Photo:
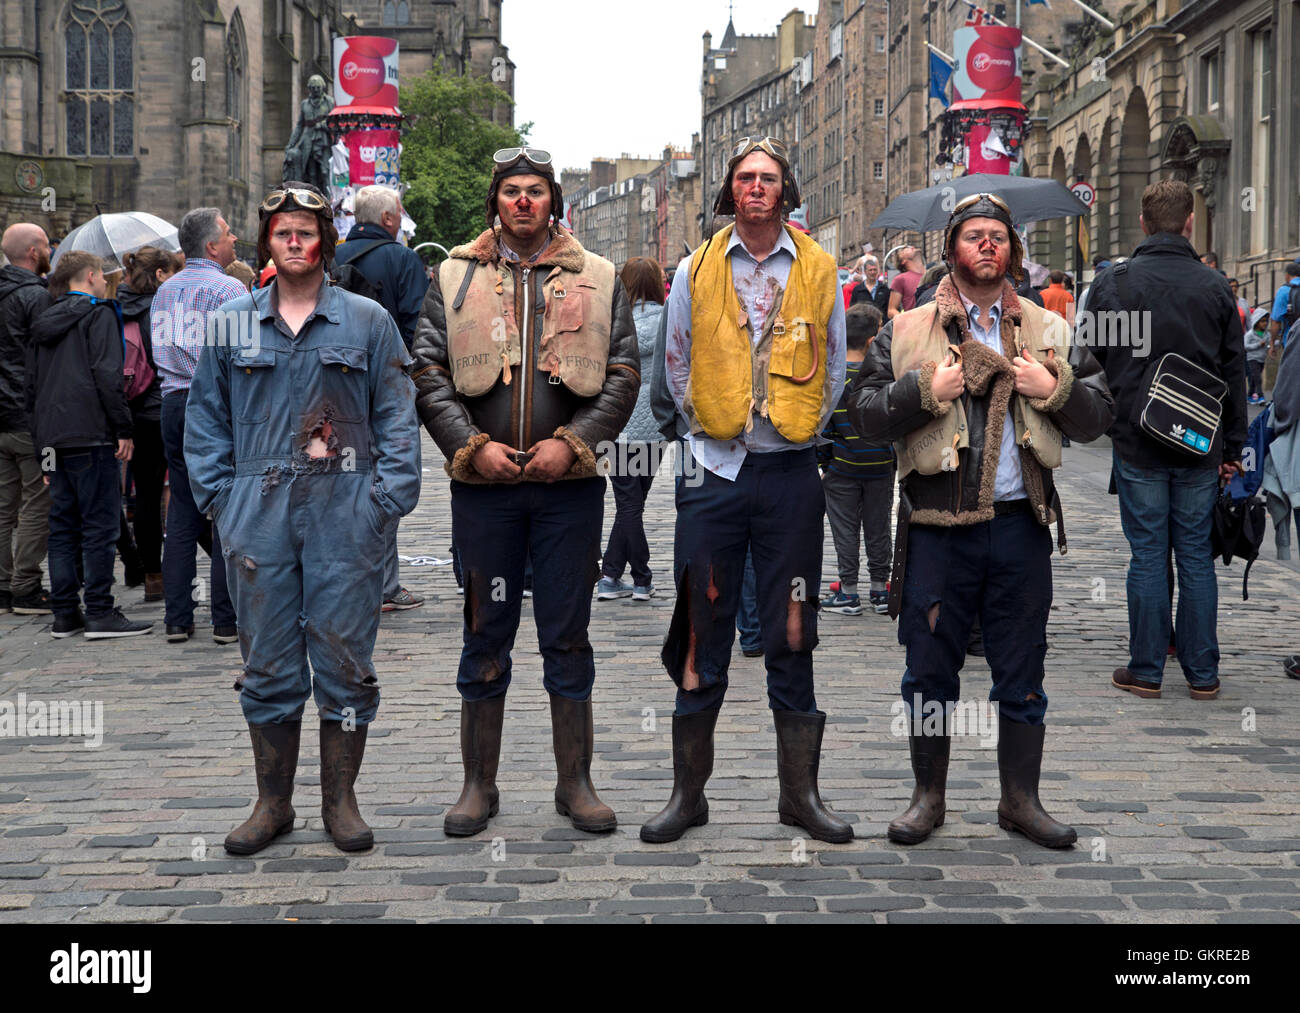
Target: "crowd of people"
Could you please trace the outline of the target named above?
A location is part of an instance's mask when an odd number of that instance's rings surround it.
[[[0,275],[0,611],[51,615],[53,637],[126,638],[153,628],[126,616],[113,592],[116,555],[148,601],[162,600],[167,641],[191,639],[199,602],[208,603],[215,643],[241,645],[240,695],[259,782],[254,813],[226,839],[228,852],[253,854],[293,826],[292,794],[307,699],[319,710],[324,825],[343,851],[373,843],[352,791],[381,698],[372,656],[381,613],[423,603],[399,582],[397,525],[419,500],[421,424],[447,459],[456,572],[466,601],[457,677],[464,784],[443,825],[449,835],[479,834],[499,810],[497,772],[514,643],[530,587],[552,719],[557,811],[582,831],[605,832],[618,824],[592,784],[594,662],[588,631],[593,602],[658,595],[643,514],[665,446],[676,445],[673,608],[660,659],[678,689],[672,724],[674,784],[664,810],[640,828],[644,842],[671,842],[707,820],[714,728],[728,688],[732,642],[764,662],[777,739],[778,818],[830,843],[852,840],[852,827],[820,799],[817,779],[826,714],[817,708],[813,669],[819,614],[859,616],[867,609],[898,619],[915,794],[888,834],[902,845],[922,841],[943,824],[952,712],[965,658],[979,629],[999,712],[1000,825],[1047,847],[1069,847],[1077,833],[1045,813],[1038,797],[1048,698],[1044,682],[1053,536],[1066,549],[1062,504],[1053,476],[1068,442],[1112,437],[1113,486],[1130,551],[1128,659],[1111,676],[1116,689],[1159,698],[1167,656],[1175,654],[1194,700],[1218,697],[1217,589],[1211,554],[1211,514],[1222,483],[1242,473],[1248,406],[1264,397],[1266,363],[1279,359],[1265,489],[1300,521],[1300,453],[1295,452],[1300,262],[1268,307],[1250,311],[1216,266],[1192,249],[1192,193],[1183,182],[1156,182],[1142,196],[1143,241],[1126,260],[1104,261],[1077,301],[1064,271],[1031,290],[1011,209],[997,194],[975,194],[953,208],[935,265],[905,245],[893,280],[869,253],[842,286],[835,261],[786,218],[802,201],[782,143],[749,137],[734,150],[714,205],[715,231],[671,272],[641,256],[616,269],[560,227],[564,198],[548,152],[524,147],[496,152],[483,232],[430,272],[400,241],[401,197],[384,186],[361,189],[355,200],[357,226],[340,245],[327,198],[306,182],[281,182],[259,204],[258,273],[235,258],[236,237],[219,208],[195,208],[178,226],[179,254],[148,246],[113,262],[72,250],[51,269],[49,237],[35,224],[9,225]],[[1160,377],[1183,363],[1223,385],[1217,409],[1202,408],[1205,433],[1171,441],[1146,422]],[[1083,312],[1145,313],[1150,348],[1073,340]],[[839,579],[822,595],[822,545],[829,524]],[[601,548],[607,473],[616,513]]]

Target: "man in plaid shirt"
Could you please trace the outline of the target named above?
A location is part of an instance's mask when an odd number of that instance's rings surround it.
[[[196,544],[203,544],[210,557],[210,589],[214,640],[220,645],[237,642],[236,616],[227,587],[225,567],[217,531],[194,503],[184,456],[185,412],[189,389],[207,338],[209,317],[225,302],[248,294],[243,284],[223,272],[235,259],[235,236],[218,208],[196,208],[185,215],[178,229],[178,239],[186,259],[185,267],[158,287],[151,309],[152,350],[161,382],[163,399],[161,420],[170,491],[163,559],[166,631],[168,642],[184,642],[193,634],[195,602],[203,597],[196,585]],[[215,333],[228,334],[230,329],[220,329]]]

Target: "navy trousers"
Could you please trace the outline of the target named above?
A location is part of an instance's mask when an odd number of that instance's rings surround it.
[[[196,548],[210,535],[212,548],[209,568],[212,620],[214,627],[236,625],[236,615],[228,588],[226,567],[217,530],[195,504],[184,454],[185,411],[188,393],[178,391],[164,396],[161,417],[161,426],[167,466],[170,495],[162,562],[165,598],[165,620],[167,625],[193,627],[196,601],[202,598],[201,585],[196,582]]]
[[[60,449],[56,452],[55,467],[50,477],[51,499],[48,546],[52,607],[55,614],[62,616],[75,615],[79,607],[78,559],[84,563],[84,599],[86,616],[94,618],[107,614],[115,607],[112,592],[120,510],[119,468],[113,445]]]
[[[454,537],[465,587],[463,646],[456,683],[463,700],[479,701],[505,695],[511,680],[511,652],[520,622],[526,563],[531,559],[534,587],[533,607],[543,665],[543,683],[548,693],[582,702],[590,698],[595,675],[594,658],[588,635],[593,589],[599,575],[605,478],[596,477],[543,483],[477,485],[452,481],[451,492]]]
[[[812,653],[817,644],[817,599],[822,561],[824,499],[814,450],[810,449],[748,455],[734,483],[701,469],[703,481],[696,487],[680,482],[676,496],[675,572],[678,598],[662,661],[679,687],[675,714],[682,715],[720,709],[725,695],[748,550],[752,557],[771,709],[815,713]]]
[[[1048,701],[1043,685],[1047,621],[1052,599],[1051,534],[1026,511],[997,516],[991,522],[948,528],[913,524],[908,531],[908,552],[897,638],[906,649],[906,667],[902,681],[902,697],[911,713],[915,700],[955,703],[960,695],[960,677],[972,625],[978,617],[993,683],[988,699],[997,703],[1000,716],[1016,723],[1042,725]]]

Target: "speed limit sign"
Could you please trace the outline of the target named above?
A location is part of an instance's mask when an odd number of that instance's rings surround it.
[[[1093,206],[1096,198],[1096,192],[1093,186],[1085,181],[1078,181],[1070,188],[1072,193],[1089,209]]]

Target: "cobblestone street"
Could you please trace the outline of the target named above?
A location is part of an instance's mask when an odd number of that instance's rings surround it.
[[[114,587],[128,616],[155,620],[153,634],[121,641],[51,640],[48,617],[0,616],[0,699],[103,701],[103,744],[93,749],[71,738],[0,737],[0,921],[62,922],[483,919],[652,921],[1295,922],[1300,914],[1300,684],[1285,677],[1279,659],[1300,649],[1300,604],[1295,571],[1274,561],[1271,532],[1252,572],[1250,602],[1241,602],[1241,563],[1219,570],[1223,693],[1213,703],[1190,700],[1175,659],[1169,661],[1162,700],[1143,700],[1111,688],[1110,672],[1127,661],[1124,582],[1128,556],[1115,499],[1107,494],[1109,449],[1073,448],[1059,482],[1071,549],[1055,558],[1055,602],[1049,627],[1047,743],[1041,796],[1049,813],[1078,827],[1079,845],[1063,852],[1045,850],[997,828],[997,753],[972,736],[954,741],[946,823],[922,846],[889,844],[884,830],[912,792],[907,740],[891,733],[903,655],[888,617],[821,615],[816,665],[819,706],[829,714],[820,778],[823,797],[855,825],[855,843],[823,845],[777,823],[776,748],[760,660],[733,655],[730,692],[719,721],[709,823],[671,845],[643,845],[637,829],[666,802],[672,781],[670,735],[674,688],[657,659],[671,613],[672,480],[661,474],[647,505],[646,524],[661,598],[594,603],[596,787],[621,820],[616,833],[598,836],[575,831],[554,810],[550,722],[529,602],[518,638],[499,775],[501,813],[478,838],[447,840],[440,827],[461,786],[456,670],[463,612],[450,566],[403,566],[403,584],[428,598],[423,608],[383,616],[375,658],[384,694],[357,788],[362,811],[375,829],[375,849],[348,857],[335,849],[321,828],[314,704],[305,721],[293,833],[252,859],[230,860],[220,844],[245,816],[256,793],[246,727],[232,688],[240,649],[216,646],[206,625],[184,646],[165,643],[161,605],[142,605],[142,591]],[[425,437],[423,500],[400,529],[402,555],[447,559],[450,540],[449,497],[440,454]],[[988,668],[971,658],[962,699],[985,698]],[[822,579],[835,580],[833,548],[827,531]],[[613,519],[613,497],[606,496],[605,530]]]

